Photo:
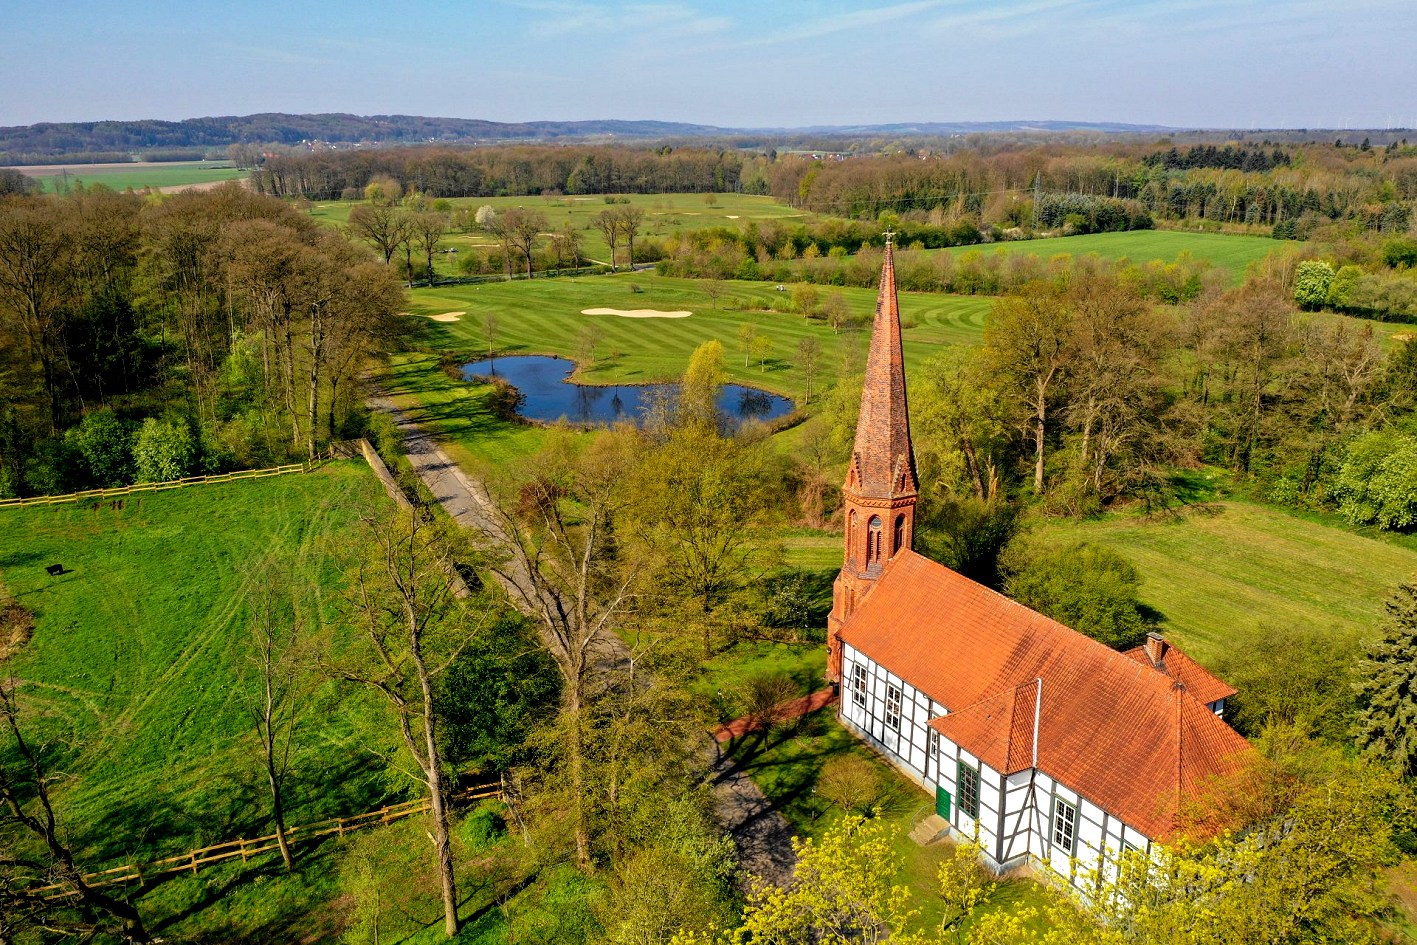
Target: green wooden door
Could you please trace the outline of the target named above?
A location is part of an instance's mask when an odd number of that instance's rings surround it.
[[[942,787],[937,787],[936,806],[936,813],[949,823],[951,816],[951,796],[949,792]]]

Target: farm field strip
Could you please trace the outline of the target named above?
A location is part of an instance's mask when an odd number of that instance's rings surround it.
[[[98,184],[117,190],[171,187],[212,183],[243,178],[249,173],[224,162],[191,162],[149,163],[137,162],[130,165],[120,164],[86,165],[59,165],[15,168],[27,175],[40,180],[46,192],[53,193],[66,183],[71,187],[80,182],[87,186]]]
[[[1062,253],[1078,257],[1095,254],[1104,259],[1127,259],[1133,263],[1141,264],[1154,260],[1172,262],[1183,253],[1211,262],[1214,266],[1228,270],[1236,283],[1242,279],[1248,266],[1275,252],[1300,245],[1259,236],[1207,233],[1171,230],[1141,230],[1015,241],[925,251],[929,253],[949,252],[957,258],[969,251],[1010,255],[1027,254],[1049,259]]]

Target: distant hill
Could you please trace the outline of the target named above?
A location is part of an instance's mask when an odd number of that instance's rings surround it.
[[[80,154],[111,160],[125,154],[147,154],[221,148],[240,143],[296,145],[314,140],[336,145],[527,142],[569,139],[608,139],[650,140],[741,135],[934,136],[980,132],[1089,131],[1108,133],[1142,133],[1168,130],[1161,126],[1055,121],[933,122],[762,129],[729,128],[678,122],[621,120],[547,121],[506,123],[483,120],[396,115],[304,114],[265,113],[252,115],[197,118],[180,121],[144,120],[38,124],[0,128],[0,164],[43,163]]]

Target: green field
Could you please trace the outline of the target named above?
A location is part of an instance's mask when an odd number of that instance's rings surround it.
[[[411,292],[411,311],[418,316],[462,312],[458,322],[424,321],[420,342],[435,349],[474,353],[487,347],[481,319],[490,312],[498,319],[496,346],[503,353],[576,355],[581,329],[592,325],[602,334],[594,366],[580,376],[589,383],[639,383],[679,377],[696,345],[716,338],[724,344],[731,379],[799,399],[804,390],[804,377],[796,363],[798,342],[810,336],[822,342],[822,379],[834,377],[846,345],[864,346],[869,335],[863,331],[835,333],[822,321],[765,310],[786,297],[770,283],[729,281],[715,310],[698,280],[662,277],[645,273],[624,273],[613,276],[547,279],[418,289]],[[904,292],[900,302],[903,321],[919,323],[904,332],[907,363],[916,363],[943,345],[977,343],[992,299]],[[746,365],[738,340],[739,325],[748,320],[774,342],[764,370],[756,363]],[[582,315],[584,308],[691,310],[691,317],[672,319]],[[874,310],[876,291],[867,289],[823,289],[820,297],[840,290],[853,313],[867,318]]]
[[[1208,662],[1223,654],[1232,629],[1260,625],[1299,625],[1366,632],[1377,626],[1383,603],[1399,583],[1417,577],[1417,548],[1411,543],[1368,536],[1253,503],[1229,500],[1189,511],[1177,518],[1151,520],[1130,516],[1113,516],[1079,524],[1048,524],[1041,530],[1046,537],[1060,541],[1085,540],[1115,548],[1135,564],[1142,576],[1141,600],[1164,615],[1163,629],[1200,660]]]
[[[56,192],[66,185],[72,187],[81,181],[85,186],[99,184],[115,190],[173,187],[209,183],[244,178],[249,173],[226,162],[174,162],[157,164],[134,163],[130,168],[122,165],[72,165],[62,170],[58,168],[24,169],[26,173],[40,180],[46,193]]]
[[[1105,259],[1124,260],[1140,264],[1155,260],[1173,261],[1183,253],[1208,261],[1215,266],[1229,271],[1234,281],[1240,281],[1249,265],[1280,249],[1294,246],[1265,237],[1164,230],[1143,230],[1124,232],[1091,234],[1035,240],[1004,242],[981,247],[961,247],[930,252],[951,252],[957,257],[965,252],[976,250],[984,253],[1031,254],[1047,259],[1064,253],[1077,257],[1093,254]]]
[[[640,238],[663,239],[680,232],[717,226],[736,228],[751,221],[777,220],[791,224],[807,222],[813,215],[779,203],[770,197],[735,194],[713,194],[713,204],[707,203],[705,194],[665,194],[661,195],[628,195],[629,204],[645,211]],[[619,205],[608,205],[602,196],[520,196],[453,198],[447,200],[455,209],[491,206],[498,211],[519,205],[546,214],[550,230],[559,230],[568,223],[583,237],[583,253],[592,260],[609,263],[608,246],[591,221],[596,214]],[[333,225],[343,225],[355,203],[344,201],[318,202],[310,213],[318,220]],[[500,244],[486,232],[463,233],[454,231],[444,241],[445,246],[464,251],[470,248],[490,248]],[[453,274],[455,267],[446,255],[436,266],[440,273]],[[618,250],[620,262],[624,262],[626,251],[623,242]]]
[[[71,746],[60,755],[68,773],[58,797],[62,814],[84,862],[99,865],[160,857],[221,840],[267,833],[267,800],[239,679],[246,666],[248,596],[257,580],[250,567],[267,555],[304,590],[299,612],[312,632],[324,621],[341,578],[327,554],[331,540],[348,532],[361,511],[387,500],[364,462],[339,461],[313,472],[131,496],[118,500],[0,510],[0,579],[37,620],[31,643],[5,668],[21,679],[27,707],[44,716],[43,731]],[[361,700],[341,699],[328,683],[313,695],[289,793],[290,822],[298,823],[375,807],[389,789],[365,751],[349,740],[351,713]],[[51,578],[44,569],[59,562],[71,573]]]

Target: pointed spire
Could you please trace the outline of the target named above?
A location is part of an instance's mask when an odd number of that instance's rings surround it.
[[[893,232],[888,231],[873,326],[853,455],[846,488],[862,497],[885,499],[917,494],[917,478],[910,432],[893,251]]]

